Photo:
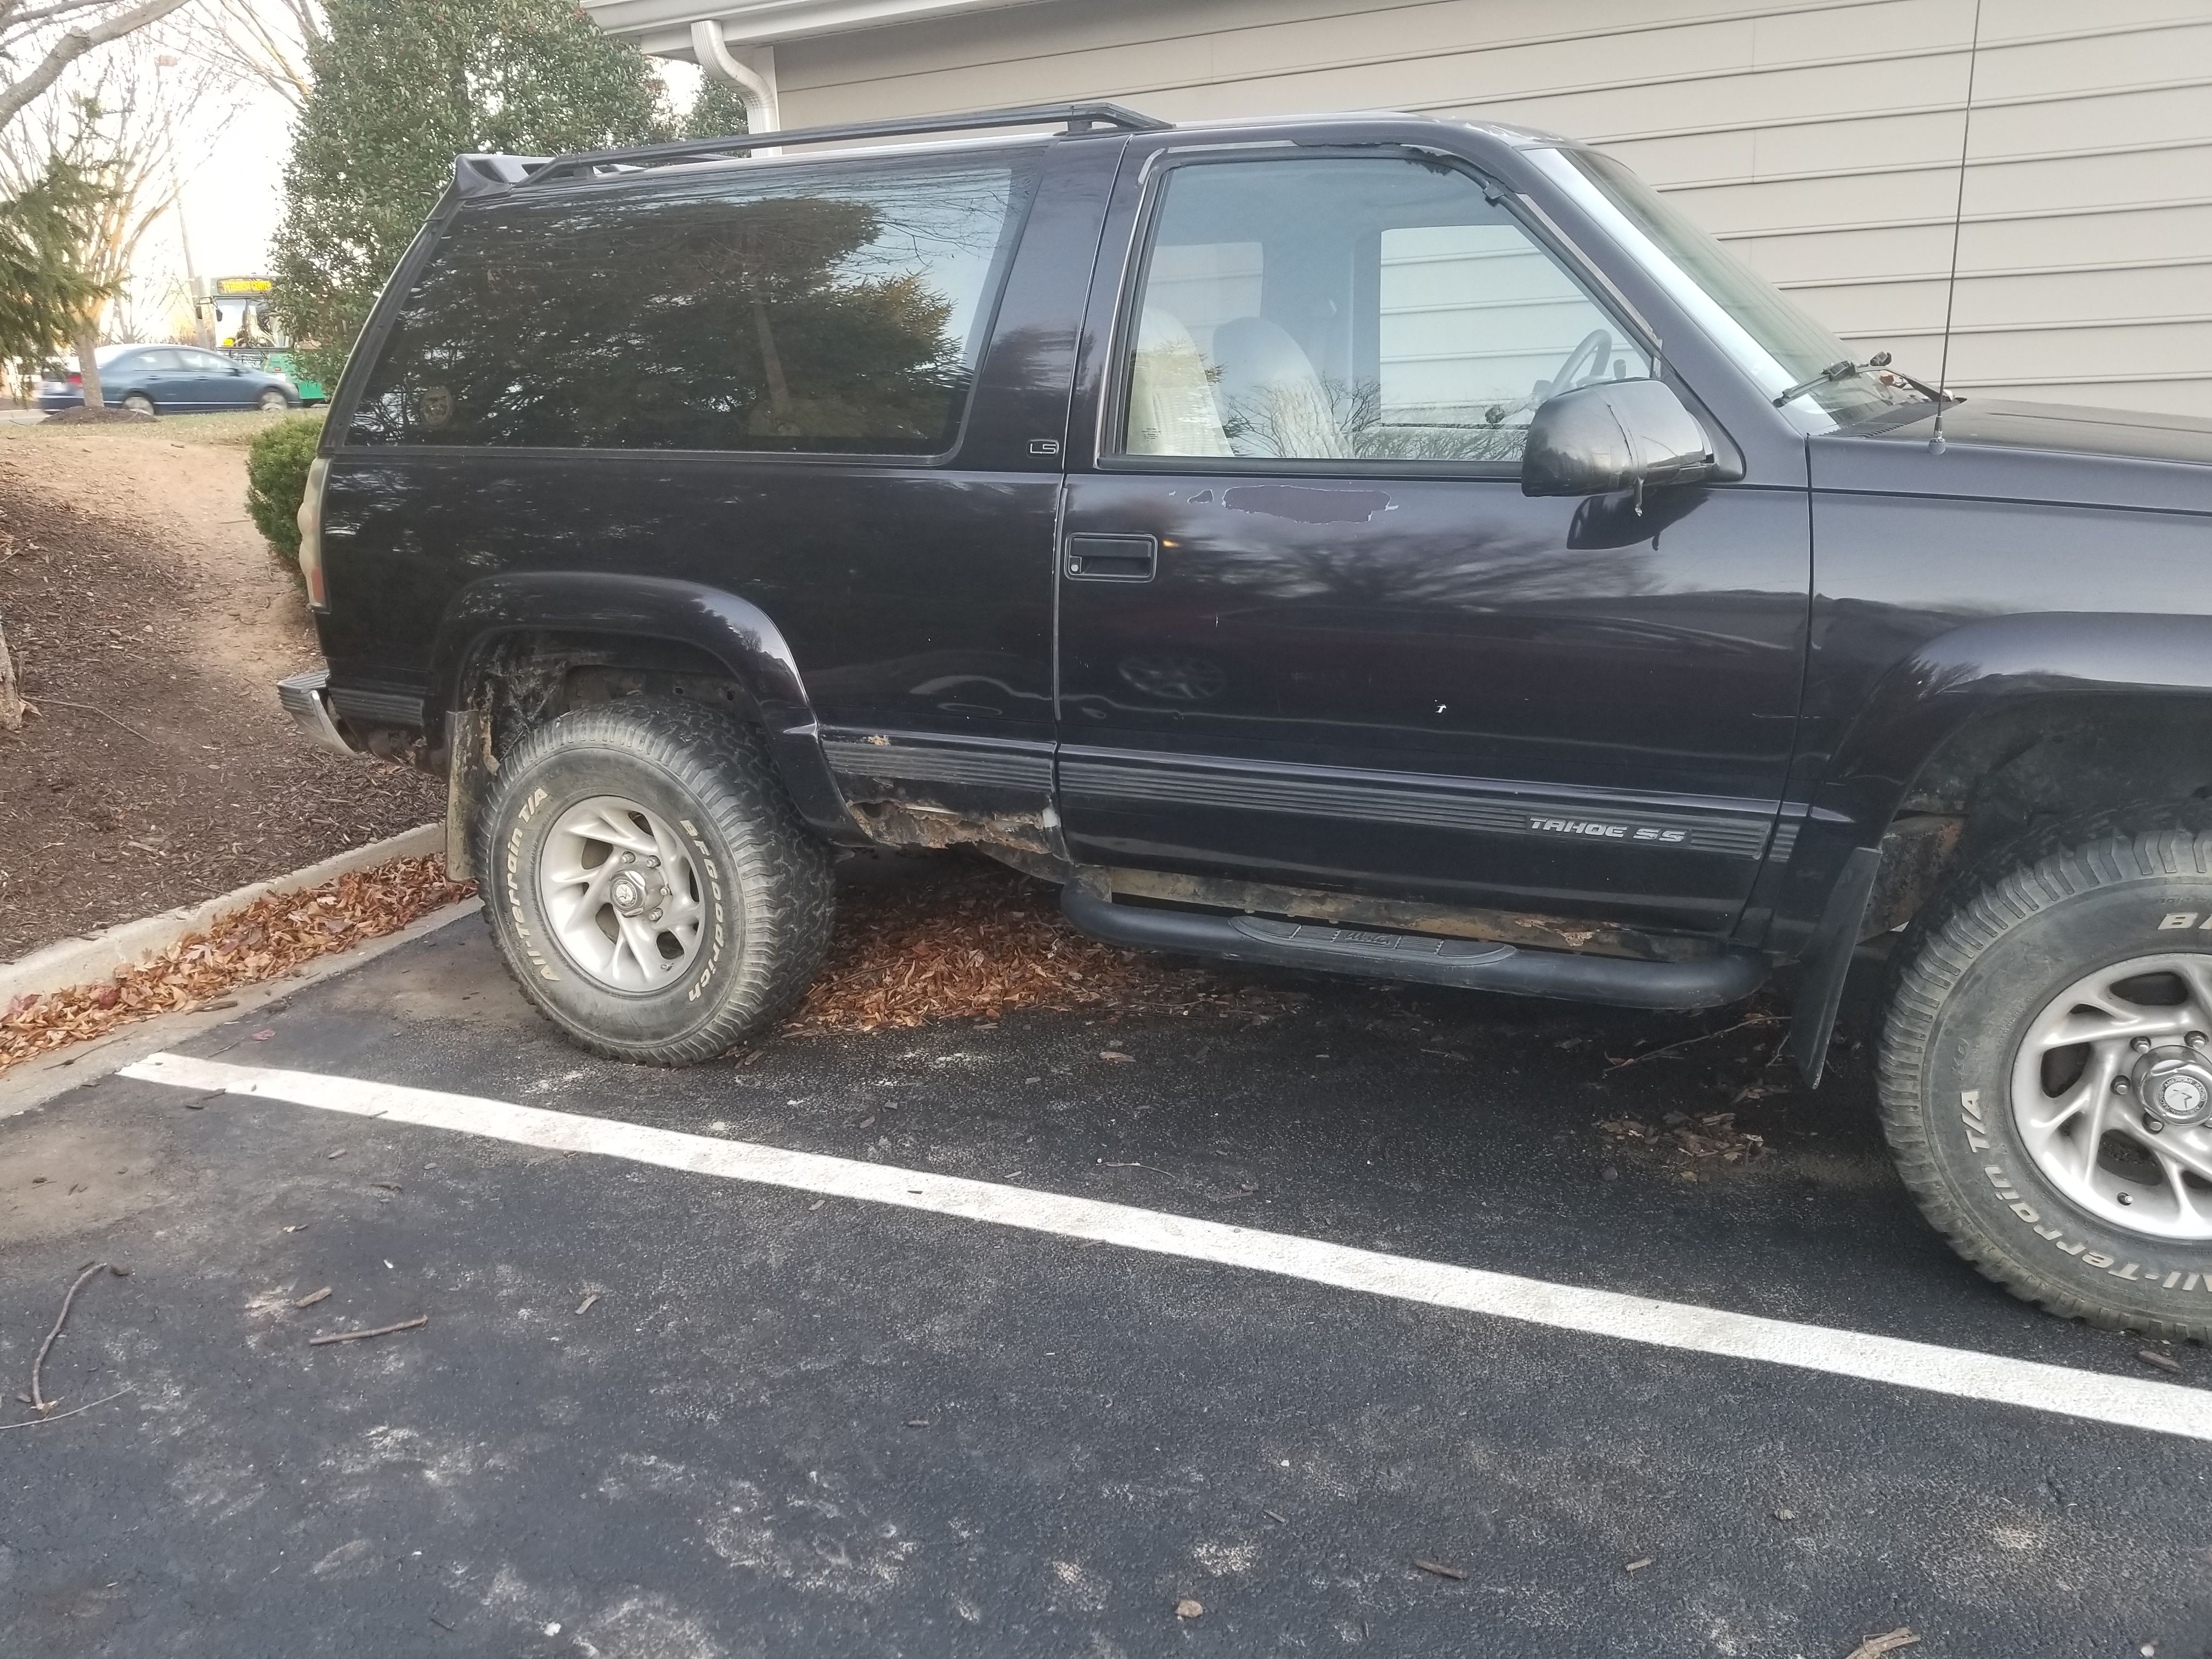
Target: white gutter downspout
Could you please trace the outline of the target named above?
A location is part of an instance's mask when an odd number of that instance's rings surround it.
[[[691,25],[691,40],[696,60],[703,73],[735,88],[745,112],[749,132],[760,133],[781,130],[775,82],[772,46],[755,49],[766,71],[764,75],[732,54],[720,21],[702,19]],[[763,155],[779,154],[776,150],[764,149],[753,153]]]

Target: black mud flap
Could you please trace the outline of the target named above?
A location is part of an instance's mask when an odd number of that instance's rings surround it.
[[[1793,1006],[1790,1047],[1808,1089],[1819,1085],[1881,859],[1880,848],[1858,848],[1851,854],[1827,902],[1812,945],[1803,960],[1802,974]]]

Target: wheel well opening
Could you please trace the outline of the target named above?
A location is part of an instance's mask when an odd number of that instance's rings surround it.
[[[656,637],[532,630],[500,635],[465,665],[456,690],[456,707],[480,714],[487,724],[492,754],[502,755],[531,730],[575,708],[629,697],[648,696],[701,702],[755,720],[757,713],[744,686],[720,659],[696,646]]]
[[[1866,918],[1866,938],[1901,928],[1954,874],[2051,825],[2130,803],[2212,798],[2212,698],[2119,695],[2043,699],[1993,710],[1953,732],[1926,760],[1901,799],[1883,843],[1883,859]]]

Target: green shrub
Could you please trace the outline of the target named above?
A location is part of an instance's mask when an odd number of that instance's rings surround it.
[[[307,474],[319,442],[323,422],[320,414],[292,416],[272,422],[252,441],[247,458],[247,507],[251,519],[271,546],[288,564],[296,562],[300,537],[295,519],[303,498]]]

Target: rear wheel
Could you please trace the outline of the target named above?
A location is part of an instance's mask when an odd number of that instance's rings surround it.
[[[2163,1335],[2212,1339],[2212,803],[2118,811],[2042,840],[2006,872],[1964,882],[1922,929],[1899,978],[1884,1030],[1881,1073],[1883,1122],[1905,1181],[1931,1221],[1986,1275],[2052,1312]]]
[[[264,389],[257,399],[257,406],[263,413],[282,413],[288,408],[289,403],[283,393],[274,388]]]
[[[704,706],[641,699],[579,708],[531,732],[503,759],[478,829],[477,866],[488,885],[486,912],[509,967],[527,994],[574,1042],[608,1057],[674,1065],[702,1061],[768,1027],[804,993],[819,964],[834,913],[829,852],[798,820],[753,731]]]

